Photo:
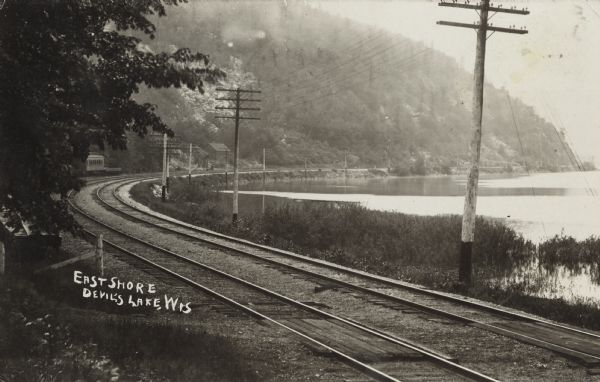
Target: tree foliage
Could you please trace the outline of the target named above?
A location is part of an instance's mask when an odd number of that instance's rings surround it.
[[[251,87],[261,90],[261,121],[242,123],[240,154],[244,160],[262,161],[262,147],[267,148],[267,164],[272,165],[303,165],[306,158],[309,165],[342,166],[345,151],[358,157],[358,166],[390,166],[406,172],[429,172],[467,162],[471,134],[471,94],[473,77],[455,60],[431,47],[398,35],[321,11],[313,3],[289,2],[191,2],[173,10],[168,17],[160,20],[160,33],[148,45],[157,50],[171,44],[211,50],[213,62],[225,68],[234,56],[237,63],[228,73],[252,74],[256,81]],[[569,162],[566,146],[552,124],[539,117],[533,108],[509,96],[508,91],[486,84],[482,154],[484,160],[526,163],[529,169],[548,170]],[[143,89],[139,95],[161,105],[161,116],[170,119],[178,134],[201,131],[208,139],[197,144],[214,141],[232,144],[231,120],[213,120],[210,115],[203,121],[187,118],[200,106],[178,89],[171,92],[147,92]],[[414,166],[421,156],[427,158],[423,166]],[[192,109],[189,115],[178,111]]]
[[[67,208],[66,197],[68,192],[82,186],[73,162],[86,160],[91,144],[126,149],[126,130],[143,137],[150,130],[174,134],[155,112],[157,107],[150,103],[138,103],[132,98],[142,84],[149,88],[186,87],[202,93],[204,82],[211,82],[224,74],[211,64],[207,55],[184,48],[168,52],[152,53],[142,48],[141,37],[154,38],[156,28],[149,18],[164,16],[167,6],[176,5],[185,0],[46,0],[7,0],[0,13],[0,205],[13,224],[23,218],[41,229],[54,232],[64,229],[74,229],[76,225]]]

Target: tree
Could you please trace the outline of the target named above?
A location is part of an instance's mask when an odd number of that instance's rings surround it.
[[[21,218],[46,231],[75,230],[77,225],[67,208],[67,194],[71,189],[78,190],[82,184],[73,164],[86,159],[91,143],[103,148],[106,143],[116,149],[125,149],[127,142],[125,132],[132,131],[142,137],[150,130],[174,134],[155,113],[155,106],[149,103],[140,104],[131,98],[141,85],[156,88],[185,86],[203,93],[203,81],[213,82],[224,73],[213,66],[206,55],[183,48],[170,53],[152,53],[143,48],[142,37],[154,38],[155,27],[148,18],[152,16],[165,16],[165,7],[175,5],[186,0],[7,0],[0,12],[0,206],[13,226]]]

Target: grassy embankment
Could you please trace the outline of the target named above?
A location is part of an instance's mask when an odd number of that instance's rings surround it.
[[[198,177],[190,187],[186,180],[174,179],[169,202],[163,203],[152,195],[148,183],[139,184],[132,189],[133,198],[155,210],[187,222],[246,239],[386,276],[417,283],[438,289],[460,293],[538,314],[552,319],[600,330],[600,308],[589,301],[571,301],[533,297],[540,285],[529,282],[515,282],[507,286],[495,281],[536,258],[542,266],[549,268],[560,265],[573,269],[584,264],[590,265],[593,279],[600,282],[600,240],[595,239],[579,242],[567,237],[556,237],[540,245],[537,252],[534,244],[526,240],[510,228],[497,221],[478,219],[474,248],[474,285],[467,290],[461,290],[455,281],[457,277],[456,270],[461,221],[459,216],[417,216],[369,210],[352,204],[292,203],[266,209],[264,214],[256,213],[242,216],[237,226],[231,226],[230,216],[216,191],[221,185],[222,177]]]
[[[116,380],[255,381],[254,373],[244,356],[232,343],[225,338],[165,321],[151,321],[139,316],[129,316],[124,308],[117,314],[106,308],[101,312],[86,309],[88,304],[68,286],[72,278],[72,271],[61,270],[52,277],[37,281],[44,284],[44,289],[22,279],[4,277],[0,282],[0,381],[73,381],[77,380],[110,381]],[[50,294],[40,294],[37,290],[53,290]]]

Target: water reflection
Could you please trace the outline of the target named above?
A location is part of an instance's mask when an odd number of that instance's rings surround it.
[[[534,296],[548,298],[561,298],[571,302],[588,302],[600,307],[600,288],[599,267],[597,263],[577,263],[570,266],[554,264],[545,264],[534,258],[529,264],[518,266],[500,271],[489,279],[490,283],[498,285],[504,288],[514,288],[516,284],[527,294]]]
[[[600,233],[600,202],[597,196],[600,192],[600,171],[584,173],[536,174],[532,176],[498,175],[483,175],[480,181],[480,198],[478,209],[480,214],[501,219],[533,242],[542,242],[557,234],[565,233],[581,240]],[[461,214],[466,181],[464,176],[435,176],[431,177],[350,178],[316,179],[259,183],[245,185],[242,189],[249,193],[240,195],[240,212],[252,213],[279,206],[284,203],[342,201],[359,203],[371,209],[429,215],[449,213]],[[579,299],[591,299],[600,304],[600,254],[596,254],[596,260],[554,261],[537,257],[486,264],[494,269],[494,273],[489,275],[491,281],[503,285],[520,285],[531,295],[542,297],[561,297],[571,301]]]
[[[274,182],[267,182],[264,186],[262,182],[252,183],[242,186],[241,189],[249,191],[288,192],[319,193],[331,194],[344,193],[350,193],[384,195],[440,196],[463,196],[465,192],[465,176],[422,176],[418,177],[361,178],[348,178],[310,179],[305,181],[289,180],[281,180]],[[507,186],[503,183],[512,178],[517,179],[523,178],[512,175],[483,175],[480,184],[480,196],[551,196],[586,195],[586,188],[533,186]]]

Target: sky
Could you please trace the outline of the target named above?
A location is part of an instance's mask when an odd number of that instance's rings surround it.
[[[530,15],[495,14],[490,21],[495,26],[525,26],[530,33],[524,35],[501,33],[496,33],[488,39],[485,72],[486,80],[497,87],[504,87],[514,96],[535,108],[538,114],[559,128],[564,128],[568,141],[582,160],[593,160],[600,167],[600,0],[546,0],[540,1],[515,0],[492,2],[505,8],[516,6],[530,10]],[[380,0],[358,1],[340,1],[313,1],[312,5],[327,12],[388,30],[422,42],[453,57],[467,70],[473,72],[476,35],[471,29],[435,25],[438,20],[455,21],[471,23],[479,19],[474,10],[440,7],[437,0]]]

